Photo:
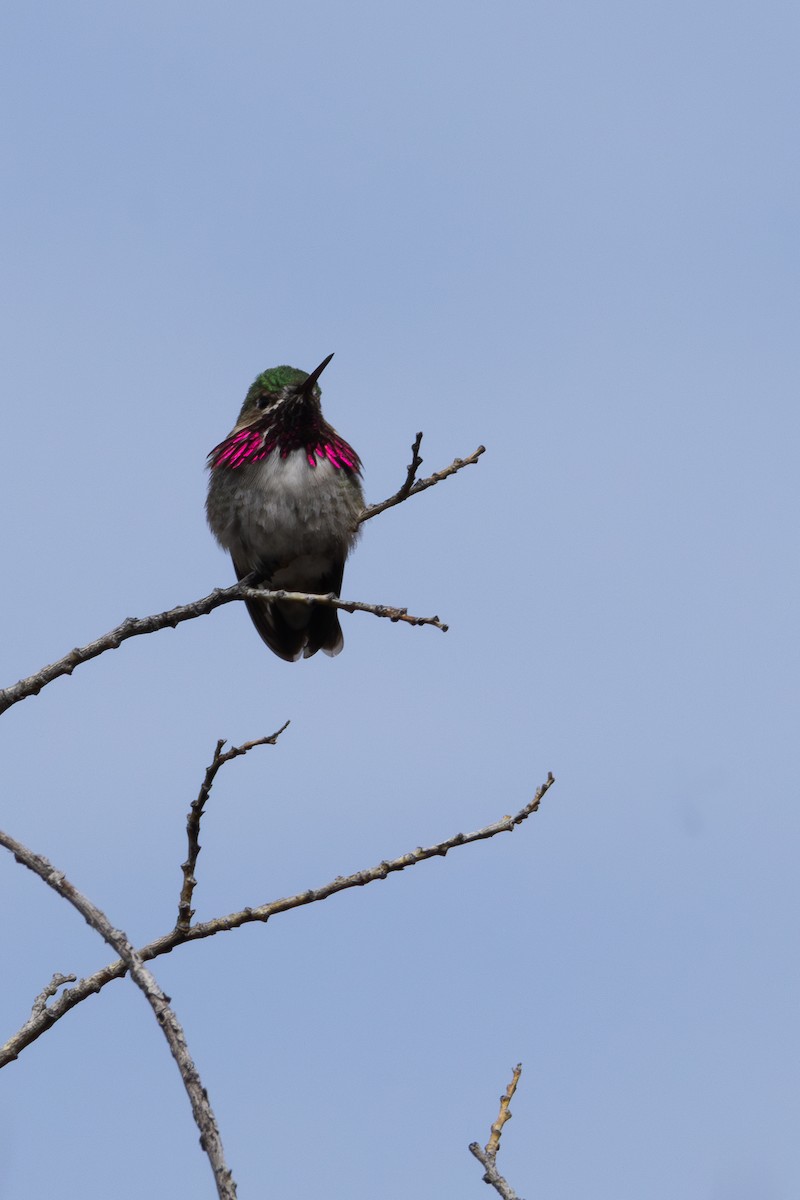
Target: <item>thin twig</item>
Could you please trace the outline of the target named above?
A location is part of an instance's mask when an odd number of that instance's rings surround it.
[[[446,633],[449,627],[440,621],[439,616],[427,617],[418,617],[409,614],[407,609],[380,605],[373,605],[362,602],[342,600],[333,593],[319,595],[282,590],[268,591],[260,588],[248,587],[242,589],[242,598],[251,599],[269,599],[279,601],[287,601],[331,607],[351,613],[356,612],[364,612],[396,622],[404,622],[414,626],[431,625]]]
[[[149,961],[184,944],[236,929],[253,922],[264,922],[281,913],[324,900],[340,892],[384,879],[389,875],[435,857],[444,857],[451,849],[493,837],[502,832],[511,831],[538,810],[542,798],[555,781],[551,773],[539,788],[531,801],[513,816],[507,816],[470,834],[457,834],[447,840],[426,848],[419,847],[414,851],[345,877],[338,877],[326,885],[256,907],[249,907],[229,915],[193,925],[187,930],[175,929],[145,946],[137,952],[143,961]],[[124,961],[117,961],[103,968],[66,991],[46,1009],[38,1022],[29,1021],[0,1048],[0,1068],[17,1058],[22,1051],[74,1007],[101,989],[114,979],[123,977],[127,969]]]
[[[187,817],[187,830],[188,852],[186,861],[182,864],[183,882],[179,900],[176,929],[186,932],[189,928],[194,911],[191,907],[194,890],[197,882],[194,874],[200,850],[199,835],[202,815],[217,773],[222,765],[249,752],[253,748],[263,745],[275,745],[279,737],[289,725],[288,719],[282,727],[272,735],[260,738],[222,752],[225,740],[221,739],[217,742],[212,762],[207,769],[198,796],[193,802]]]
[[[499,1116],[491,1128],[490,1138],[485,1148],[487,1154],[496,1155],[498,1151],[503,1127],[507,1120],[511,1119],[510,1104],[517,1086],[522,1070],[521,1062],[514,1068],[512,1079],[505,1094],[501,1098]]]
[[[56,679],[72,673],[76,667],[112,649],[116,649],[125,641],[133,637],[152,633],[210,613],[222,605],[254,597],[248,585],[253,579],[247,579],[227,588],[218,588],[199,600],[151,616],[140,618],[129,617],[112,630],[82,647],[77,647],[55,662],[45,666],[35,673],[0,691],[0,715],[22,700],[36,694]],[[450,466],[426,479],[414,482],[415,473],[422,460],[418,454],[422,435],[418,434],[412,447],[412,460],[403,486],[391,497],[379,504],[367,506],[359,516],[359,523],[364,522],[456,473],[465,466],[475,463],[484,450],[482,445],[467,459],[455,459]],[[338,608],[348,612],[362,611],[397,622],[403,622],[413,625],[432,625],[444,631],[448,628],[437,617],[416,617],[408,614],[407,609],[339,600],[334,595],[316,596],[309,593],[269,592],[260,589],[258,598],[290,599],[310,604],[315,603]]]
[[[498,1171],[496,1165],[496,1158],[500,1145],[501,1134],[506,1121],[511,1119],[510,1105],[522,1071],[522,1064],[517,1064],[513,1071],[513,1076],[505,1094],[501,1097],[499,1115],[491,1128],[489,1141],[483,1149],[478,1143],[470,1144],[469,1149],[485,1168],[484,1181],[494,1187],[505,1200],[521,1200],[510,1185]]]
[[[61,987],[68,983],[77,982],[77,976],[74,974],[65,975],[60,973],[54,973],[50,982],[35,999],[32,1008],[32,1019],[38,1018],[46,1011],[48,1000],[55,996]]]
[[[70,903],[119,955],[132,979],[144,994],[166,1038],[181,1075],[200,1134],[200,1146],[208,1156],[220,1200],[236,1200],[236,1186],[225,1160],[217,1123],[205,1089],[189,1053],[184,1032],[165,994],[123,931],[114,928],[103,912],[84,896],[45,858],[37,854],[0,830],[0,843],[12,853],[17,861],[35,873],[49,886]]]
[[[413,447],[414,461],[409,465],[407,479],[397,493],[382,502],[366,506],[358,520],[362,523],[413,496],[418,494],[444,480],[467,466],[476,464],[480,456],[485,453],[485,447],[481,444],[473,454],[464,459],[457,458],[446,468],[424,479],[413,482],[416,470],[422,459],[418,459],[417,455],[422,435],[418,434]]]
[[[400,504],[410,493],[412,486],[415,481],[417,472],[423,461],[419,453],[420,448],[423,436],[423,432],[419,431],[416,436],[412,448],[412,460],[407,469],[407,476],[404,483],[396,494],[396,502]]]
[[[359,524],[380,512],[401,503],[409,496],[416,477],[417,472],[423,461],[419,453],[423,435],[422,431],[418,432],[412,445],[412,460],[407,469],[407,475],[405,480],[398,491],[380,504],[366,506],[359,517]]]

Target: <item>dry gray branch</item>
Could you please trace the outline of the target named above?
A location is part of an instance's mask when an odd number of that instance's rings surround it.
[[[432,858],[443,857],[452,849],[493,837],[502,832],[511,831],[538,810],[542,798],[555,781],[552,774],[548,774],[547,780],[539,787],[531,801],[513,816],[507,816],[472,833],[455,835],[447,840],[426,848],[419,847],[414,851],[345,877],[338,877],[326,885],[256,907],[248,907],[230,915],[195,924],[186,929],[176,928],[137,951],[142,961],[149,961],[173,950],[180,945],[232,930],[253,922],[264,922],[281,913],[324,900],[342,891],[367,885]],[[112,963],[68,989],[49,1005],[38,1021],[31,1019],[0,1048],[0,1068],[17,1058],[19,1054],[73,1008],[113,980],[124,976],[128,968],[123,960]]]
[[[113,927],[105,914],[84,896],[45,858],[36,854],[7,834],[0,830],[0,843],[12,853],[17,861],[35,873],[50,887],[70,903],[119,955],[132,979],[144,994],[166,1038],[181,1075],[200,1134],[200,1146],[208,1156],[220,1200],[236,1200],[236,1187],[229,1169],[226,1164],[218,1127],[205,1089],[189,1053],[184,1033],[167,997],[123,932]],[[39,1007],[46,1007],[47,993],[51,994],[56,979],[66,980],[63,976],[56,976],[35,1001],[31,1022]]]
[[[32,1007],[31,1021],[39,1020],[47,1010],[48,1000],[52,999],[63,986],[69,983],[77,982],[77,976],[73,974],[66,975],[59,973],[54,973],[50,982],[39,994],[34,1001]]]
[[[8,688],[0,690],[0,714],[22,700],[37,694],[48,684],[65,675],[71,675],[75,668],[109,650],[118,648],[124,641],[136,636],[152,633],[210,613],[220,606],[254,596],[260,598],[289,599],[301,602],[322,604],[351,612],[362,611],[396,622],[402,621],[412,625],[433,625],[446,632],[448,627],[442,624],[437,617],[416,617],[408,614],[407,610],[352,601],[343,601],[332,595],[317,595],[280,590],[254,589],[243,581],[224,589],[217,589],[200,600],[145,618],[128,618],[114,629],[84,646],[76,648],[60,659]]]
[[[439,616],[427,617],[418,617],[409,614],[407,609],[381,605],[373,605],[357,601],[343,601],[333,593],[317,595],[280,590],[266,592],[263,588],[242,586],[241,598],[252,599],[261,599],[266,595],[271,599],[332,607],[351,613],[364,612],[396,622],[403,622],[414,626],[431,625],[446,633],[449,627],[440,621]]]
[[[496,1157],[500,1147],[500,1139],[505,1122],[511,1119],[510,1104],[516,1089],[522,1070],[522,1064],[517,1064],[513,1071],[512,1079],[505,1093],[501,1098],[499,1114],[491,1128],[489,1141],[483,1149],[478,1143],[469,1144],[469,1149],[485,1168],[483,1181],[492,1186],[506,1200],[522,1200],[498,1171],[496,1165]]]

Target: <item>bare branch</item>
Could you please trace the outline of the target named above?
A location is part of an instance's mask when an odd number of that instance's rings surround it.
[[[57,678],[71,674],[76,667],[110,650],[118,648],[125,641],[133,637],[152,633],[210,613],[220,606],[254,596],[248,585],[254,580],[249,578],[227,588],[218,588],[199,600],[151,616],[140,618],[129,617],[112,630],[82,647],[77,647],[55,662],[45,666],[35,673],[0,691],[0,715],[20,701],[38,693]],[[304,593],[259,590],[258,598],[290,599],[294,601],[327,605],[349,612],[362,611],[397,622],[403,622],[413,625],[432,625],[446,632],[448,628],[437,617],[416,617],[408,614],[407,609],[339,600],[334,595],[320,596]],[[404,484],[395,495],[379,504],[367,506],[358,518],[360,524],[441,481],[468,465],[475,463],[485,449],[482,445],[467,460],[455,459],[450,466],[426,479],[414,482],[416,472],[422,461],[418,452],[423,434],[418,433],[412,448],[412,459]]]
[[[500,1140],[504,1124],[511,1119],[510,1104],[517,1086],[521,1073],[522,1067],[521,1063],[514,1068],[512,1079],[505,1094],[501,1098],[499,1116],[491,1128],[489,1141],[485,1148],[487,1154],[496,1155],[500,1146]]]
[[[55,996],[61,987],[68,983],[77,982],[77,976],[73,974],[65,975],[55,972],[50,982],[39,994],[33,1002],[31,1017],[23,1028],[24,1030],[32,1022],[34,1026],[47,1016],[47,1001]]]
[[[484,1149],[480,1147],[478,1143],[473,1143],[468,1146],[471,1152],[481,1163],[485,1169],[483,1177],[484,1182],[491,1185],[506,1200],[522,1200],[503,1176],[498,1172],[494,1158],[489,1156]]]
[[[413,460],[409,466],[406,480],[398,492],[383,502],[366,506],[359,518],[359,522],[363,523],[412,496],[416,495],[449,477],[467,466],[476,464],[480,456],[485,453],[485,447],[481,444],[474,453],[465,459],[456,458],[447,468],[424,479],[414,482],[416,470],[423,460],[417,456],[422,436],[420,432],[412,448]]]
[[[205,1089],[189,1053],[184,1033],[167,997],[123,932],[114,928],[104,913],[79,892],[47,859],[36,854],[0,830],[0,843],[13,853],[16,860],[39,876],[43,881],[71,904],[119,955],[132,979],[144,994],[166,1038],[183,1080],[200,1134],[200,1145],[208,1156],[220,1200],[236,1200],[236,1187],[225,1159],[217,1124]],[[53,981],[37,1000],[37,1004],[53,986]]]
[[[441,622],[438,616],[428,617],[418,617],[408,614],[407,608],[399,608],[382,605],[373,605],[362,602],[342,600],[333,593],[316,595],[283,590],[269,591],[255,587],[249,587],[242,590],[242,598],[253,599],[269,598],[279,601],[287,601],[331,607],[351,613],[359,611],[367,613],[396,622],[404,622],[414,626],[427,625],[433,626],[444,632],[448,632],[449,626]]]
[[[32,1013],[35,1014],[39,1013],[45,1009],[47,1004],[48,999],[52,998],[62,986],[68,983],[77,981],[77,977],[74,974],[64,975],[60,973],[54,973],[50,982],[37,997],[32,1007]]]
[[[529,803],[512,816],[507,816],[470,834],[457,834],[447,840],[426,848],[419,847],[414,851],[345,877],[339,877],[322,887],[255,907],[249,907],[229,915],[193,925],[187,930],[176,928],[139,950],[139,957],[144,961],[149,961],[181,945],[235,929],[253,922],[264,922],[281,913],[324,900],[340,892],[384,879],[389,875],[435,857],[444,857],[451,849],[490,838],[502,832],[511,831],[538,810],[542,798],[555,781],[551,772]],[[29,1021],[0,1048],[0,1068],[17,1058],[22,1051],[75,1006],[99,991],[110,982],[125,975],[127,968],[124,961],[117,961],[103,968],[66,991],[51,1004],[38,1022]]]
[[[386,500],[379,504],[366,506],[359,517],[359,523],[362,523],[378,513],[403,502],[409,495],[415,480],[417,471],[423,460],[419,454],[423,433],[419,431],[412,445],[412,462],[408,465],[406,479],[397,492]]]
[[[118,648],[126,639],[155,632],[207,614],[223,605],[248,598],[287,600],[335,607],[349,612],[362,611],[397,622],[401,621],[413,625],[433,625],[446,632],[448,628],[436,617],[417,617],[409,615],[405,609],[340,600],[332,594],[323,595],[251,588],[245,581],[224,589],[217,589],[200,600],[146,618],[128,618],[113,630],[82,647],[76,648],[59,660],[0,692],[0,714],[27,697],[38,694],[47,684],[64,675],[71,675],[76,667],[109,650]]]
[[[75,648],[59,660],[0,692],[0,714],[27,697],[38,694],[44,687],[59,677],[72,674],[75,668],[109,650],[118,648],[125,640],[137,636],[152,633],[167,627],[175,627],[180,623],[209,613],[218,607],[242,598],[242,586],[238,583],[224,589],[216,589],[207,596],[195,602],[179,606],[165,612],[142,618],[128,618],[111,631],[82,647]]]
[[[511,1119],[510,1105],[522,1071],[522,1064],[517,1064],[513,1071],[513,1076],[505,1094],[501,1097],[499,1114],[491,1129],[489,1141],[484,1149],[477,1143],[470,1144],[469,1149],[485,1168],[484,1181],[492,1186],[506,1200],[521,1200],[505,1179],[497,1172],[496,1161],[503,1127],[507,1121]]]
[[[419,431],[416,436],[412,448],[412,462],[408,465],[407,472],[407,477],[404,483],[394,498],[396,503],[402,502],[409,494],[416,477],[416,473],[422,464],[423,460],[419,453],[420,448],[423,436],[423,432]]]
[[[194,913],[191,904],[196,881],[194,873],[200,850],[199,837],[200,825],[205,804],[208,799],[215,777],[221,766],[260,745],[275,745],[279,737],[289,725],[288,719],[283,726],[272,735],[253,740],[238,747],[232,747],[223,754],[224,738],[217,742],[212,762],[207,769],[198,796],[192,804],[187,819],[188,852],[186,861],[182,864],[183,882],[179,902],[176,929],[184,932],[188,930]]]

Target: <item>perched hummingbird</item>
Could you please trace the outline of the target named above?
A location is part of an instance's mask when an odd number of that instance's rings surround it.
[[[269,588],[320,594],[340,593],[345,560],[357,537],[359,515],[364,506],[359,456],[322,417],[318,378],[333,357],[332,353],[310,374],[289,366],[277,366],[260,374],[249,389],[234,429],[209,455],[210,478],[206,507],[208,523],[219,544],[230,553],[239,580],[254,571]],[[333,657],[344,647],[337,611],[326,606],[247,599],[246,606],[261,637],[274,653],[288,662],[311,656],[321,649]]]

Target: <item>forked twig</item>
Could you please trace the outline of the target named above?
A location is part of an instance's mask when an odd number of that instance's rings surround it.
[[[199,834],[202,815],[217,773],[224,764],[246,754],[253,748],[263,745],[275,745],[277,740],[290,724],[288,720],[272,735],[250,741],[223,753],[224,739],[217,740],[212,762],[207,769],[198,796],[193,802],[187,817],[187,831],[188,851],[187,858],[182,865],[183,881],[178,907],[176,930],[186,932],[189,928],[194,911],[191,907],[194,889],[197,882],[194,872],[200,851]]]
[[[476,464],[481,455],[485,453],[485,447],[481,444],[473,454],[464,459],[457,458],[446,468],[422,480],[415,481],[416,471],[423,460],[418,454],[423,434],[419,432],[412,446],[412,462],[409,466],[406,479],[397,493],[382,502],[366,506],[358,520],[362,523],[399,504],[411,496],[416,495],[455,474],[467,466]]]

